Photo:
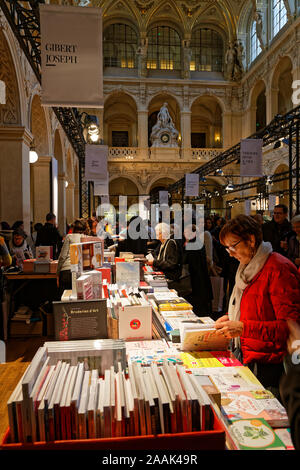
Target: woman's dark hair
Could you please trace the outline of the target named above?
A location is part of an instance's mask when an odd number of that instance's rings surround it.
[[[43,224],[41,223],[37,223],[34,225],[34,229],[37,233],[43,226]]]
[[[261,227],[259,223],[250,216],[241,214],[229,221],[223,226],[220,232],[219,237],[220,242],[224,245],[224,241],[227,235],[233,234],[245,241],[250,241],[250,235],[254,235],[255,239],[255,246],[257,249],[263,240],[263,236]]]
[[[90,228],[87,220],[83,218],[79,219],[77,219],[73,222],[72,227],[72,232],[75,233],[82,233],[86,235],[89,235],[90,233]]]
[[[2,221],[1,224],[1,230],[10,230],[10,226],[6,221]]]
[[[18,220],[20,221],[16,221],[12,226],[11,228],[14,232],[16,230],[24,224],[25,223],[21,220]]]
[[[18,246],[16,245],[15,245],[14,241],[14,237],[15,235],[20,236],[22,236],[24,240],[27,238],[27,235],[20,227],[18,228],[13,231],[12,238],[12,242],[13,246]]]

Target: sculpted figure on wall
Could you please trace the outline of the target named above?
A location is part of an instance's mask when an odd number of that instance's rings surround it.
[[[148,38],[142,38],[141,41],[140,45],[137,50],[136,53],[137,57],[138,73],[140,77],[146,77],[147,75],[147,54],[148,42]]]
[[[262,40],[263,30],[263,22],[261,13],[257,11],[255,11],[253,17],[253,18],[256,23],[256,32],[259,43],[262,50],[264,49],[263,38]]]
[[[152,131],[150,137],[151,142],[153,147],[178,147],[178,143],[177,141],[179,133],[175,128],[173,121],[170,115],[168,110],[167,103],[164,103],[159,112],[157,116],[157,123],[152,127]]]

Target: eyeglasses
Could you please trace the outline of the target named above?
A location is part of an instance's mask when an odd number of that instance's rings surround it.
[[[281,212],[273,212],[273,215],[282,215],[285,213]]]
[[[236,252],[236,248],[235,248],[242,240],[242,239],[240,240],[233,245],[229,246],[225,246],[226,251],[230,254],[230,252]]]

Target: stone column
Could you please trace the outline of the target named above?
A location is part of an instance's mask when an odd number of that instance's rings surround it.
[[[61,235],[64,235],[66,231],[66,188],[65,184],[66,180],[66,175],[64,174],[59,174],[58,177],[58,214],[54,214],[57,216],[57,222],[59,231]]]
[[[0,127],[1,168],[0,171],[0,220],[7,221],[10,225],[17,220],[23,220],[25,231],[30,234],[30,174],[29,151],[33,136],[24,126],[10,126],[8,127]]]
[[[79,196],[80,198],[79,191],[79,187],[76,183],[74,191],[74,219],[77,218],[79,218]]]
[[[32,208],[33,222],[34,224],[39,222],[44,223],[46,215],[50,212],[51,208],[51,175],[50,170],[51,156],[40,156],[37,162],[31,165],[32,185],[32,189],[33,193],[32,198]]]
[[[148,111],[146,110],[139,110],[138,113],[138,145],[140,153],[141,156],[147,158],[148,154]]]
[[[67,222],[69,225],[73,223],[75,218],[74,211],[75,213],[74,205],[75,207],[74,200],[74,193],[75,185],[73,182],[69,182],[67,187],[66,190],[66,218]]]
[[[181,141],[182,155],[184,159],[190,159],[191,157],[191,117],[192,113],[189,111],[182,111],[181,114]]]
[[[223,147],[227,148],[231,146],[232,138],[232,125],[231,120],[232,122],[232,116],[230,112],[224,112],[222,116],[223,122],[223,126],[222,133],[223,133],[222,137]]]
[[[269,124],[270,122],[273,118],[278,112],[278,94],[279,88],[275,88],[270,85],[272,84],[269,84],[266,89],[265,96],[266,94],[266,124]]]

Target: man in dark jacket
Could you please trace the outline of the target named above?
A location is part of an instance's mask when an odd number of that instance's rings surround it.
[[[56,226],[56,216],[52,213],[48,213],[46,217],[46,222],[40,230],[37,235],[36,246],[53,246],[53,259],[58,259],[62,244],[62,237],[59,232]]]
[[[287,243],[290,237],[293,233],[291,224],[287,218],[288,210],[287,206],[283,204],[275,205],[273,216],[273,220],[262,225],[263,235],[263,241],[269,241],[272,245],[273,251],[278,252],[286,257]]]

